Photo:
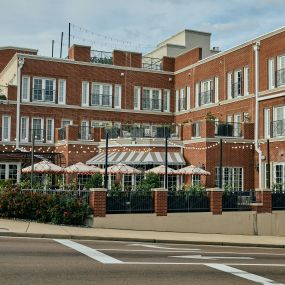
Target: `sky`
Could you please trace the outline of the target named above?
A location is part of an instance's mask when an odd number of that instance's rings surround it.
[[[40,55],[51,56],[52,39],[55,41],[54,56],[59,57],[61,32],[64,32],[63,41],[63,56],[67,55],[68,33],[68,23],[71,23],[71,44],[91,45],[92,49],[111,51],[117,49],[139,51],[143,53],[150,51],[161,41],[185,28],[208,32],[212,33],[211,46],[218,46],[221,50],[225,50],[253,38],[281,27],[285,25],[285,0],[154,0],[44,0],[0,0],[1,7],[0,28],[1,33],[0,46],[8,46],[8,45],[38,49]]]

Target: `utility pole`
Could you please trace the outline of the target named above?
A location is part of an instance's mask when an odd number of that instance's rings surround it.
[[[61,39],[60,52],[60,58],[62,58],[62,52],[63,38],[63,31],[61,34]]]
[[[52,58],[54,55],[54,40],[52,40]]]
[[[71,23],[69,23],[69,27],[68,36],[68,48],[70,48],[70,41],[71,27]]]

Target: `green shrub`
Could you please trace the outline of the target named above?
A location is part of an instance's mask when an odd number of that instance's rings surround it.
[[[144,181],[143,179],[139,185],[138,183],[137,190],[140,191],[144,191],[146,192],[151,191],[152,188],[159,188],[160,186],[160,179],[158,174],[152,173],[150,173],[146,174]]]
[[[99,173],[97,173],[92,176],[91,177],[85,184],[85,188],[89,189],[92,188],[100,188],[102,187],[103,179],[101,174]]]
[[[8,189],[0,193],[0,216],[4,217],[15,218],[39,221],[40,222],[49,222],[57,224],[79,225],[83,225],[86,218],[91,214],[91,210],[89,206],[84,200],[67,196],[69,195],[59,194],[46,194],[39,192],[22,192],[17,189]]]

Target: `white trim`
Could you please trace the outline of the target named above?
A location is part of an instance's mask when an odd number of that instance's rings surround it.
[[[244,84],[243,88],[244,86],[243,95],[245,96],[249,95],[249,88],[248,90],[249,84],[249,67],[247,66],[245,66],[243,71],[244,75],[243,73],[244,79]]]
[[[214,79],[215,91],[214,90],[215,98],[215,103],[218,103],[219,101],[219,77],[215,77]]]
[[[195,85],[195,106],[196,108],[199,107],[199,93],[200,89],[199,91],[200,86],[199,82],[196,82]]]
[[[17,162],[6,162],[1,161],[0,164],[1,165],[5,165],[5,180],[9,179],[9,165],[17,165],[17,182],[21,181],[20,180],[21,168],[21,163]],[[0,180],[1,182],[1,178]]]
[[[44,140],[45,136],[44,131],[44,118],[40,117],[32,117],[32,132],[34,129],[34,122],[35,118],[37,120],[41,120],[41,137],[40,139],[36,138],[35,139],[36,141],[40,141]],[[30,134],[33,136],[33,133]]]
[[[179,112],[179,90],[176,90],[175,93],[175,100],[176,98],[175,102],[176,100],[175,108],[176,112]]]
[[[269,60],[268,58],[268,88],[269,90],[274,89],[276,85],[275,80],[275,60],[274,58],[270,58]]]
[[[227,98],[228,100],[233,99],[232,94],[232,72],[228,72],[227,75]]]
[[[58,104],[61,105],[65,105],[66,103],[66,80],[64,79],[59,79],[58,82]],[[59,100],[61,96],[60,91],[61,93],[61,83],[62,85],[62,93],[63,91],[62,98],[63,100],[61,101]]]
[[[81,95],[82,93],[81,98],[81,106],[89,106],[89,82],[87,81],[82,81],[82,90]]]
[[[38,77],[33,77],[32,96],[32,101],[36,102],[40,102],[55,103],[56,89],[56,79],[54,78],[44,77],[40,77],[36,76]],[[42,99],[40,100],[35,100],[34,93],[35,80],[42,80],[41,91],[46,90],[46,81],[53,81],[53,88],[55,88],[51,91],[53,91],[53,100],[51,101],[47,100],[46,102],[45,97],[45,95],[43,91],[42,94]]]
[[[134,110],[140,110],[141,108],[141,87],[137,86],[134,86]],[[137,103],[135,106],[135,97],[137,97],[136,99]]]
[[[30,100],[30,77],[28,76],[22,76],[22,88],[21,101],[24,102],[29,102]],[[27,98],[24,99],[23,97],[24,91],[24,80],[27,80],[26,88],[25,93],[26,91]]]
[[[186,109],[189,110],[191,109],[191,91],[190,86],[187,86],[186,89],[186,99],[187,97],[186,101],[187,99]]]
[[[2,141],[11,141],[11,115],[2,115]],[[8,124],[7,129],[8,129],[7,138],[4,139],[4,131],[5,127],[4,122],[5,122],[5,118],[9,119],[7,121]]]
[[[66,118],[62,118],[61,121],[61,128],[63,128],[63,121],[69,121],[69,124],[65,124],[68,125],[73,125],[73,120],[71,119]]]
[[[121,109],[121,104],[122,90],[122,86],[117,84],[115,84],[114,91],[114,108],[117,109]]]
[[[20,121],[20,142],[28,142],[29,140],[29,117],[27,116],[21,116]],[[26,136],[24,139],[22,136],[22,128],[23,130],[22,126],[23,128],[22,123],[22,119],[26,119]]]
[[[270,137],[270,108],[265,108],[264,111],[264,117],[263,115],[264,121],[264,139],[269,139]]]
[[[163,92],[163,112],[170,112],[170,90],[168,89],[164,89]]]
[[[46,118],[46,142],[50,143],[54,143],[54,118]],[[49,140],[48,139],[48,121],[51,121],[52,122],[51,127],[51,138],[53,139]]]

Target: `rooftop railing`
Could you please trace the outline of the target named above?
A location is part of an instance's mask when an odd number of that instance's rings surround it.
[[[147,69],[158,70],[162,70],[162,59],[158,58],[146,57],[142,57],[142,68]]]
[[[113,64],[113,59],[112,52],[101,51],[95,50],[91,50],[91,57],[90,61],[93,63],[108,64]]]

